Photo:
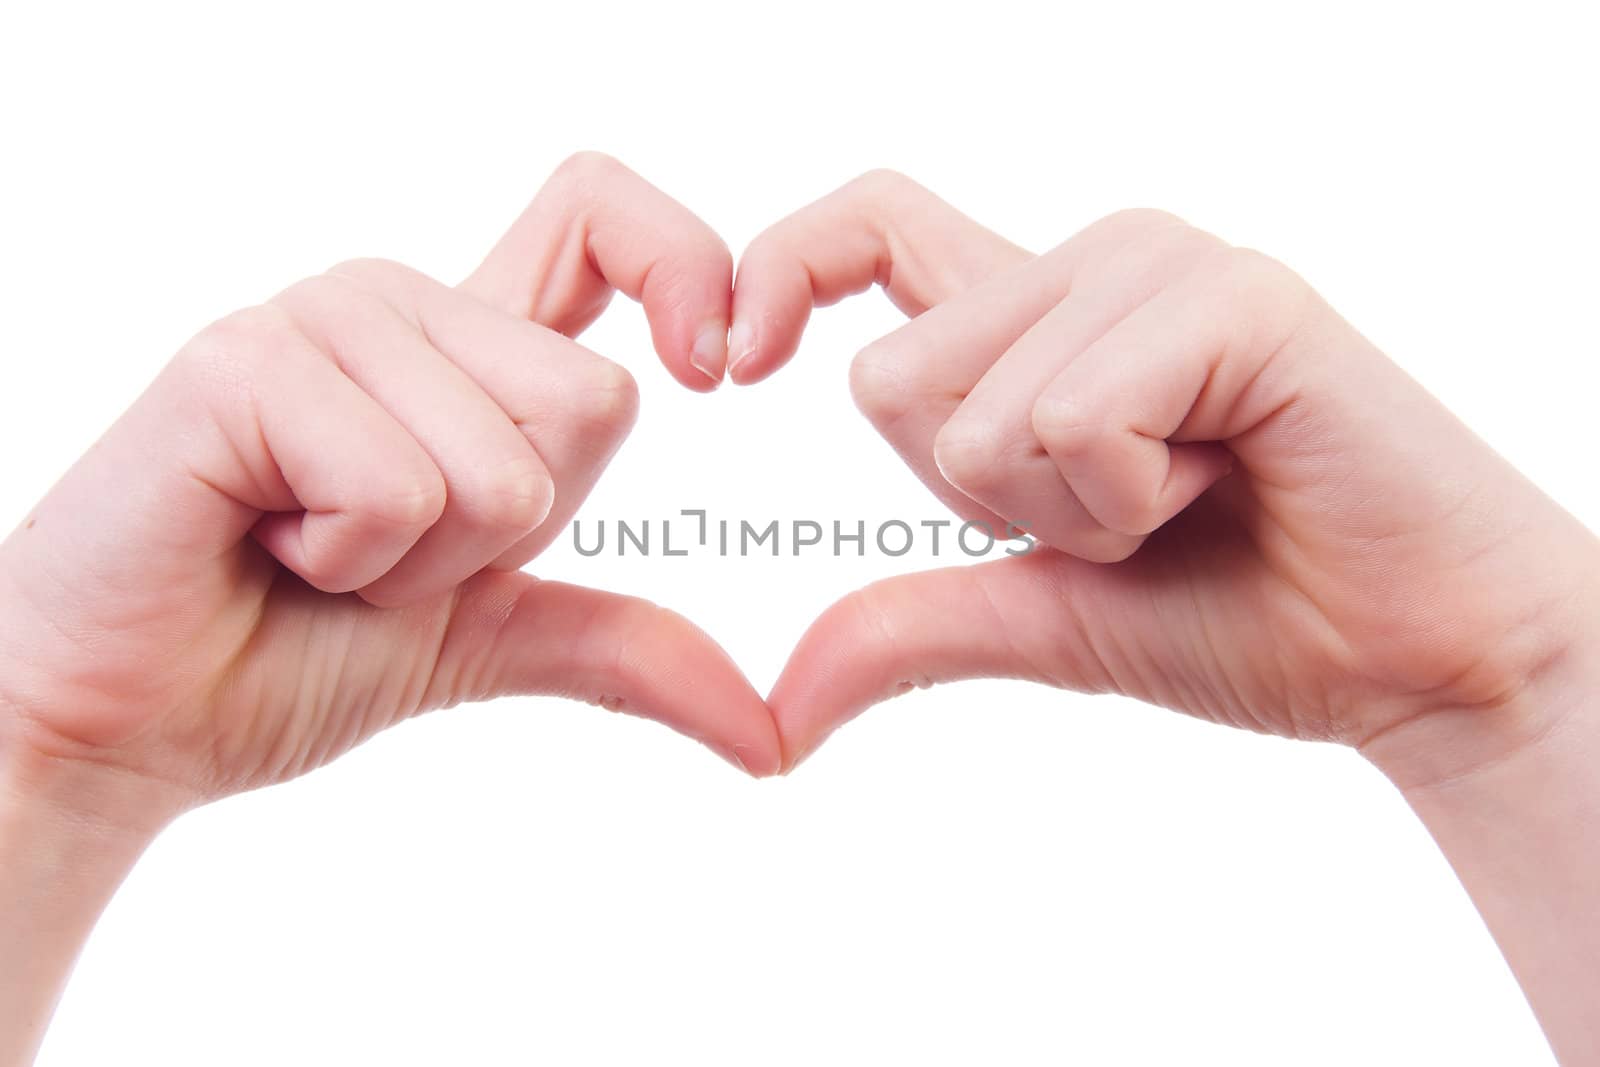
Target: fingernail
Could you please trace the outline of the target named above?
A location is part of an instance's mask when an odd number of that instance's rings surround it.
[[[727,335],[728,369],[730,376],[743,360],[753,353],[755,346],[755,333],[753,327],[746,321],[736,320]]]
[[[689,362],[716,384],[721,382],[727,354],[727,331],[725,326],[713,322],[703,327],[696,337],[691,348]]]
[[[731,748],[731,754],[733,759],[745,773],[754,776],[750,766],[745,760],[744,755],[748,750],[747,746],[734,744]]]

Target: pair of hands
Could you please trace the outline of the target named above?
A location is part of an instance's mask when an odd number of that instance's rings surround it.
[[[1121,212],[1037,257],[987,231],[903,177],[873,172],[763,232],[739,263],[705,224],[615,161],[585,154],[565,163],[470,278],[454,289],[392,262],[349,261],[203,330],[0,548],[0,743],[24,783],[73,768],[69,803],[146,832],[191,805],[312,770],[384,727],[427,709],[513,693],[556,693],[648,715],[700,740],[757,776],[788,770],[849,716],[909,686],[993,674],[1128,695],[1233,725],[1360,746],[1406,788],[1470,776],[1551,731],[1558,708],[1518,699],[1594,639],[1595,538],[1506,465],[1284,267],[1154,211]],[[810,628],[766,701],[708,636],[680,616],[639,600],[534,578],[518,571],[563,529],[631,428],[638,396],[629,372],[573,342],[618,290],[642,302],[665,367],[691,390],[761,380],[794,354],[810,310],[878,283],[913,320],[860,354],[850,376],[857,404],[937,496],[965,518],[1026,527],[1049,548],[997,562],[894,578],[845,598]]]

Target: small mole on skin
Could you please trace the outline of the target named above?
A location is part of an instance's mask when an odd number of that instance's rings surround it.
[[[599,706],[607,710],[615,712],[621,710],[624,705],[624,699],[618,696],[606,695],[601,695],[596,702]]]
[[[24,529],[31,529],[35,527],[37,520],[34,518],[30,518],[25,525]]]

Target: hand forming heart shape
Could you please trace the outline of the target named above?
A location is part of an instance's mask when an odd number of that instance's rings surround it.
[[[1239,726],[1357,744],[1403,789],[1490,904],[1485,916],[1521,937],[1531,998],[1552,1005],[1560,1030],[1587,1034],[1594,947],[1574,922],[1519,924],[1520,915],[1582,916],[1594,878],[1579,844],[1549,834],[1594,823],[1577,789],[1564,820],[1551,818],[1549,780],[1589,781],[1586,748],[1557,743],[1595,687],[1582,669],[1600,640],[1600,550],[1591,534],[1511,469],[1282,266],[1153,211],[1115,214],[1037,258],[978,226],[905,178],[874,172],[768,229],[745,252],[736,281],[729,251],[703,223],[617,163],[587,154],[565,164],[469,280],[455,290],[391,262],[349,261],[203,331],[0,547],[0,789],[10,799],[7,854],[40,860],[11,877],[16,967],[0,978],[19,1058],[64,976],[80,931],[156,829],[188,805],[299,774],[419,710],[508,693],[559,693],[652,715],[761,776],[790,768],[850,715],[910,685],[994,674],[1127,695]],[[638,397],[629,373],[572,342],[617,288],[642,301],[662,361],[683,385],[710,390],[723,376],[754,383],[792,356],[811,308],[878,283],[913,320],[857,357],[850,381],[859,406],[929,488],[967,520],[1026,527],[1049,548],[991,563],[892,578],[845,597],[805,633],[766,702],[711,639],[681,617],[639,600],[536,579],[518,570],[564,527],[630,428]],[[1477,845],[1488,823],[1506,831],[1507,797],[1519,797],[1534,840]],[[97,872],[87,891],[55,899],[62,851]],[[1500,875],[1565,862],[1546,895]],[[1464,782],[1478,782],[1482,809],[1451,800]]]
[[[993,674],[1131,695],[1241,726],[1392,748],[1395,773],[1421,778],[1450,772],[1543,726],[1514,720],[1443,754],[1423,743],[1439,709],[1489,705],[1551,659],[1559,626],[1505,642],[1529,617],[1570,620],[1569,568],[1541,572],[1498,599],[1481,595],[1513,558],[1571,556],[1587,533],[1526,485],[1284,268],[1154,211],[1115,214],[1039,258],[982,228],[906,178],[874,171],[763,232],[743,255],[736,282],[728,249],[699,219],[611,159],[586,153],[563,166],[472,275],[455,290],[391,262],[350,261],[204,331],[5,545],[4,702],[21,710],[22,738],[49,759],[113,766],[155,786],[160,817],[205,798],[297,775],[415,711],[512,692],[554,692],[654,716],[761,776],[790,768],[850,715],[914,684]],[[535,579],[518,571],[563,528],[631,427],[638,396],[628,372],[571,342],[620,290],[641,301],[663,364],[690,389],[762,380],[793,355],[811,309],[879,283],[913,321],[860,354],[850,376],[857,403],[924,482],[965,519],[1026,526],[1051,549],[1000,562],[896,578],[846,597],[806,632],[767,702],[708,637],[679,616],[630,598]],[[1463,484],[1497,483],[1506,513],[1560,516],[1538,529],[1489,521],[1454,529]],[[1439,441],[1453,442],[1454,476],[1432,477]],[[1450,536],[1414,542],[1404,532],[1444,526]],[[1449,627],[1406,625],[1423,610]],[[1456,576],[1469,559],[1485,580]]]

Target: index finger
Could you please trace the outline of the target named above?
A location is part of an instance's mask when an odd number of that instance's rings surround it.
[[[492,306],[574,337],[598,318],[615,290],[643,303],[660,360],[681,384],[698,391],[714,390],[723,377],[734,265],[725,243],[697,216],[612,157],[585,151],[564,162],[460,288]]]
[[[741,384],[756,382],[775,371],[793,356],[811,311],[879,283],[899,309],[912,316],[1032,257],[1030,253],[972,220],[917,183],[893,171],[875,169],[760,233],[741,258],[734,290],[733,323],[729,336],[729,377]]]

